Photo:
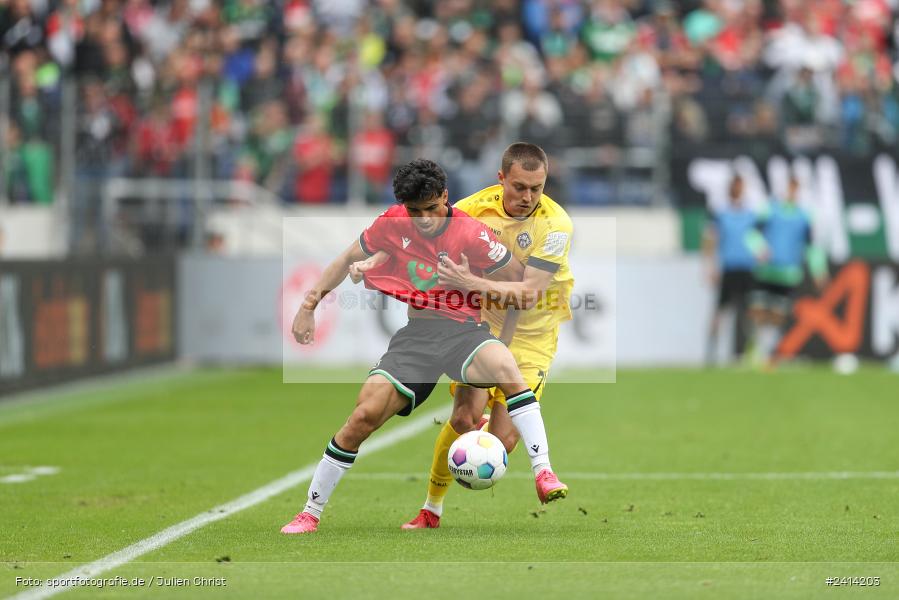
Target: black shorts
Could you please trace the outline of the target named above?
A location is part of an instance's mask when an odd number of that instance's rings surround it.
[[[381,374],[391,381],[398,391],[409,399],[409,404],[396,414],[407,416],[430,395],[441,375],[445,374],[455,381],[466,382],[465,371],[479,348],[489,343],[501,343],[491,332],[488,323],[471,321],[461,322],[445,318],[413,318],[391,338],[387,351],[368,374]]]
[[[784,314],[789,313],[792,304],[792,300],[796,286],[791,286],[757,279],[753,290],[751,293],[751,306],[755,308],[761,308]]]
[[[737,304],[746,302],[748,294],[752,291],[755,281],[751,271],[735,270],[729,270],[722,273],[719,287],[718,306],[720,308],[737,302]]]

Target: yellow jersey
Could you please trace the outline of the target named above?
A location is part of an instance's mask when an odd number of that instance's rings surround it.
[[[522,311],[514,337],[524,336],[547,335],[555,336],[559,323],[571,319],[570,297],[574,282],[568,259],[573,229],[571,219],[562,207],[546,195],[542,195],[537,207],[529,217],[517,218],[509,216],[504,210],[502,185],[493,185],[459,201],[454,206],[487,225],[514,256],[526,265],[553,273],[553,277],[544,293],[533,308]],[[504,307],[485,305],[482,309],[482,318],[488,322],[494,332],[500,331],[505,317]]]

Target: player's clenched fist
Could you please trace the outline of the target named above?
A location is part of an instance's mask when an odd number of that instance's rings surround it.
[[[389,259],[389,255],[383,251],[378,251],[377,253],[365,260],[352,263],[349,268],[349,274],[352,281],[355,284],[359,283],[363,278],[364,273],[384,263]]]
[[[310,298],[311,293],[295,315],[292,326],[292,332],[296,341],[301,344],[305,345],[314,343],[314,331],[315,327],[314,318],[314,313],[315,303],[314,298]]]
[[[292,328],[292,332],[297,342],[304,345],[314,343],[314,329],[315,327],[313,314],[301,308],[295,317]]]

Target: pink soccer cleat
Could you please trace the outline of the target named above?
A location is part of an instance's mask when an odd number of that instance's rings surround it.
[[[476,430],[484,431],[488,431],[489,421],[489,415],[482,415],[476,427]]]
[[[560,481],[554,473],[548,469],[543,469],[537,474],[535,482],[538,497],[543,504],[559,499],[566,498],[568,491],[568,486]]]
[[[438,528],[439,526],[440,517],[434,513],[426,509],[421,509],[416,517],[410,521],[402,525],[401,528],[405,530],[418,529]]]
[[[285,534],[299,534],[316,532],[319,521],[320,520],[311,514],[305,512],[301,512],[288,524],[281,528],[281,532]]]

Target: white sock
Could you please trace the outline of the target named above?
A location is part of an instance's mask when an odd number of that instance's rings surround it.
[[[342,477],[352,466],[357,453],[344,450],[332,439],[316,469],[309,487],[304,511],[320,519],[322,513],[334,490]]]
[[[539,403],[535,402],[532,391],[528,390],[512,397],[508,406],[510,416],[514,425],[518,431],[528,454],[532,469],[535,475],[544,469],[552,469],[550,464],[548,443]]]
[[[423,508],[433,513],[438,517],[442,516],[443,506],[442,499],[440,503],[433,502],[430,497],[424,502]]]

